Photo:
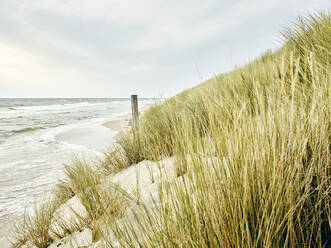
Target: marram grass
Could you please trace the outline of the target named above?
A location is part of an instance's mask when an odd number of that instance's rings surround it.
[[[330,12],[303,17],[284,34],[285,40],[283,47],[274,52],[269,51],[251,63],[214,78],[150,108],[141,119],[138,135],[128,131],[120,136],[117,147],[107,157],[98,170],[81,163],[67,168],[67,179],[58,186],[59,199],[71,198],[73,194],[78,195],[87,209],[90,217],[87,224],[93,227],[94,233],[103,236],[107,246],[112,247],[117,245],[98,224],[102,223],[116,238],[122,247],[331,247],[331,21]],[[98,187],[103,174],[112,174],[144,159],[156,160],[175,155],[177,180],[159,185],[160,203],[155,202],[155,206],[146,206],[141,202],[139,212],[132,211],[131,218],[121,218],[127,203],[121,201],[120,191],[109,190],[109,195]],[[31,232],[39,232],[46,241],[48,234],[31,226],[22,237],[22,243]]]
[[[156,211],[146,207],[143,215],[137,215],[135,222],[129,221],[122,228],[116,227],[116,223],[110,223],[111,228],[117,235],[122,247],[331,247],[331,241],[331,82],[331,24],[330,13],[305,17],[284,35],[287,40],[284,46],[274,53],[268,52],[252,63],[228,73],[223,74],[168,100],[162,104],[151,108],[141,119],[140,136],[140,146],[142,158],[155,159],[174,155],[182,168],[176,168],[178,176],[182,176],[178,182],[163,186],[160,210]]]

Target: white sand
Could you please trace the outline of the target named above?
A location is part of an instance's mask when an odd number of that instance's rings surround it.
[[[102,151],[105,147],[110,146],[114,143],[114,138],[118,132],[112,131],[102,125],[98,125],[94,124],[96,125],[91,125],[87,127],[71,129],[56,135],[56,140],[64,142],[70,144],[87,147],[89,149],[97,151]]]
[[[155,206],[155,203],[159,201],[158,190],[158,184],[164,179],[170,180],[176,177],[173,166],[174,162],[173,158],[162,159],[159,163],[148,161],[143,161],[104,179],[101,185],[107,186],[109,183],[116,184],[128,193],[136,198],[139,194],[139,200],[150,206]],[[77,218],[77,214],[83,217],[88,214],[79,199],[75,196],[69,200],[58,209],[54,218],[52,227],[60,231],[57,222],[60,220],[69,223]],[[72,247],[80,247],[75,244],[83,244],[86,246],[101,247],[102,242],[100,242],[93,244],[90,238],[90,233],[87,229],[87,231],[68,236],[63,239],[54,241],[50,247],[56,247],[65,248],[69,243],[73,245]],[[132,207],[135,209],[135,212],[139,212],[140,206],[134,204]],[[127,210],[124,218],[130,218],[131,211]]]
[[[124,118],[119,120],[113,120],[105,123],[102,125],[114,131],[118,131],[117,132],[123,129],[124,128],[129,126],[129,120],[128,118]]]

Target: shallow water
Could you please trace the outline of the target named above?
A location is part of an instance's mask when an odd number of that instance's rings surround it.
[[[59,178],[64,177],[63,164],[68,163],[75,156],[89,158],[102,155],[105,150],[113,144],[116,133],[101,125],[105,122],[118,119],[124,115],[130,113],[130,99],[0,99],[0,238],[14,219],[23,213],[26,208],[30,208],[37,202],[42,200],[52,188]],[[153,101],[146,99],[139,102],[141,107]]]

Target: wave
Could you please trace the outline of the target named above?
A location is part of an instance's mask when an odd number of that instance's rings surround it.
[[[43,127],[28,127],[26,128],[15,130],[10,131],[13,133],[22,133],[29,132],[42,129],[46,129]]]
[[[32,116],[41,114],[56,113],[69,112],[72,110],[78,110],[81,108],[93,106],[94,105],[87,102],[81,102],[83,103],[67,104],[58,105],[60,104],[51,105],[35,106],[14,107],[8,108],[4,111],[0,111],[0,117],[3,118],[16,118],[20,116],[24,117],[27,116]]]
[[[39,128],[40,132],[37,133],[29,136],[25,137],[25,140],[29,142],[31,144],[38,145],[38,144],[43,146],[51,144],[59,144],[59,142],[56,138],[56,136],[64,132],[66,132],[70,130],[74,130],[78,128],[84,128],[89,127],[92,125],[101,125],[105,120],[105,118],[92,118],[94,119],[90,119],[83,122],[79,122],[70,124],[66,124],[62,123],[52,126],[45,127],[47,128],[41,127]],[[40,130],[43,129],[45,130]]]
[[[81,102],[77,103],[70,103],[58,104],[48,105],[28,106],[24,106],[20,107],[14,106],[7,108],[3,111],[0,111],[0,118],[16,118],[19,116],[32,116],[41,114],[58,113],[70,113],[74,112],[79,111],[84,108],[89,109],[96,107],[115,104],[116,105],[120,104],[121,103],[107,102]]]
[[[66,109],[77,108],[85,106],[92,105],[88,102],[82,102],[78,103],[74,103],[62,104],[46,105],[32,106],[14,107],[11,107],[7,109],[14,110],[27,110],[32,111],[30,110],[37,111],[44,111],[55,110]]]

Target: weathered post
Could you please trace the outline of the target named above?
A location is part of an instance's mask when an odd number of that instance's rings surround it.
[[[138,96],[136,95],[131,95],[131,101],[132,117],[132,125],[134,132],[138,133],[139,121],[138,104]]]

